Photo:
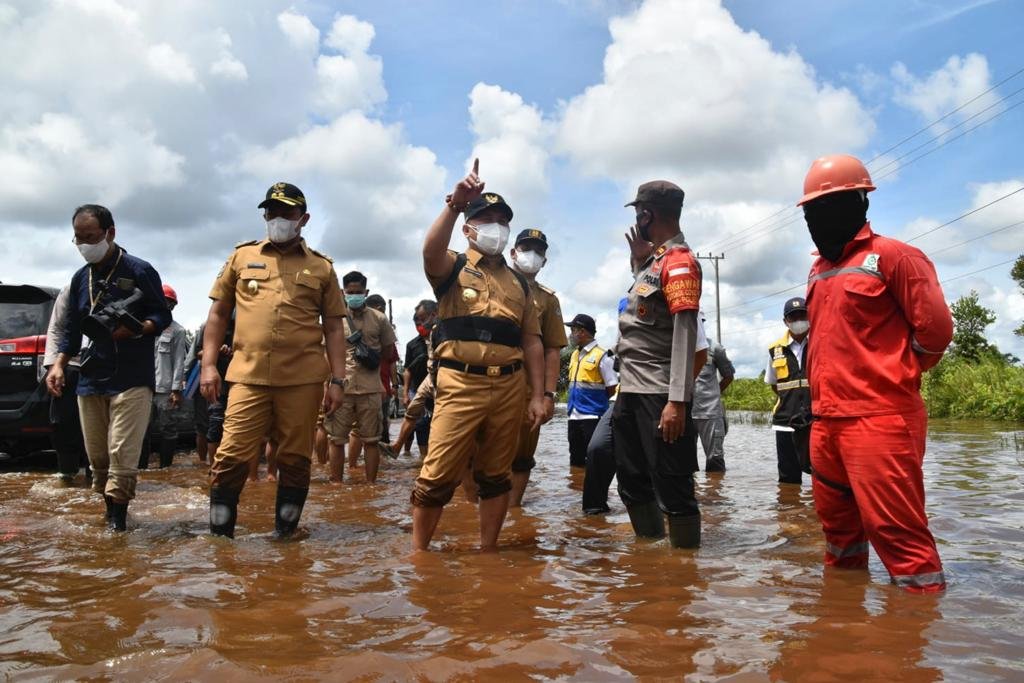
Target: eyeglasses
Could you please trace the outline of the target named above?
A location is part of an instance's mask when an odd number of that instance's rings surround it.
[[[72,238],[72,244],[77,245],[93,245],[97,244],[105,239],[106,235],[106,230],[101,235],[94,239],[81,239],[76,236]]]

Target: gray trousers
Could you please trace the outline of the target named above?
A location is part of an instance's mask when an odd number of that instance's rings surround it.
[[[693,418],[706,457],[705,472],[725,472],[724,449],[725,425],[724,418]]]

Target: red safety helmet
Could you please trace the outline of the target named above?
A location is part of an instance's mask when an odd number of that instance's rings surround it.
[[[804,193],[797,206],[802,205],[821,196],[837,192],[859,189],[868,192],[876,189],[866,168],[860,160],[850,155],[837,154],[821,157],[813,162],[804,180]]]
[[[171,286],[167,284],[163,284],[162,287],[164,297],[178,303],[178,299],[175,290]]]

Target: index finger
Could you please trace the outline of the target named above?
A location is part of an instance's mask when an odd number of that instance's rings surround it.
[[[472,172],[475,176],[479,174],[479,160],[480,159],[476,158],[474,160]]]

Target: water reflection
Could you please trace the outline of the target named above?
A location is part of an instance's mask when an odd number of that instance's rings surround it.
[[[726,445],[730,469],[725,475],[696,475],[704,519],[704,546],[696,551],[671,551],[664,542],[636,542],[613,488],[610,514],[586,518],[580,514],[581,478],[567,467],[564,417],[543,431],[537,469],[523,509],[511,511],[498,556],[478,555],[476,510],[457,496],[443,517],[436,537],[438,552],[410,557],[408,495],[417,463],[405,458],[389,463],[374,486],[356,482],[333,488],[318,468],[298,538],[284,543],[272,538],[274,486],[263,481],[246,487],[240,517],[245,524],[235,541],[207,537],[205,474],[181,457],[172,469],[145,471],[126,535],[112,536],[103,527],[98,501],[83,486],[62,487],[59,478],[40,471],[0,473],[0,676],[15,678],[214,678],[545,679],[599,680],[640,678],[770,680],[1000,680],[1019,674],[1024,594],[1024,515],[1021,458],[1001,429],[961,422],[935,423],[925,466],[929,512],[951,585],[947,596],[906,596],[889,585],[885,569],[874,559],[868,572],[822,573],[822,537],[808,487],[776,484],[774,440],[764,423],[734,415]]]

